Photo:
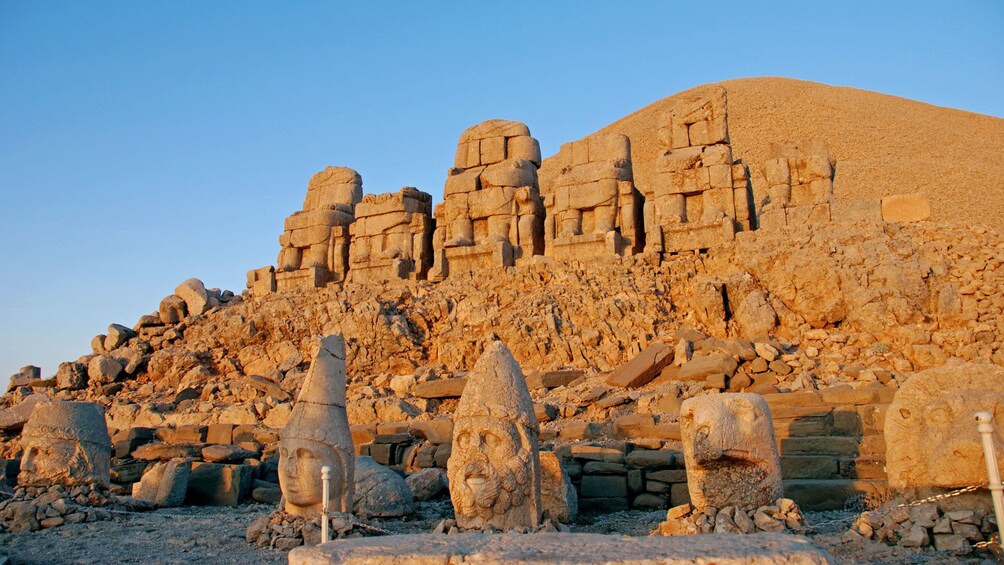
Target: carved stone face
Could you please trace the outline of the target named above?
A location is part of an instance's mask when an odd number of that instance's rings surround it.
[[[954,488],[986,482],[986,472],[982,447],[975,430],[974,414],[983,410],[992,412],[999,427],[1004,415],[1004,370],[992,365],[961,364],[947,365],[915,374],[898,390],[886,413],[884,425],[887,450],[886,467],[890,486],[897,489],[925,487]],[[1004,466],[1004,452],[998,450],[999,465]]]
[[[463,528],[479,528],[488,525],[501,529],[505,529],[529,523],[528,515],[533,512],[531,505],[534,471],[530,446],[514,423],[489,417],[470,417],[456,422],[452,452],[448,464],[451,497],[454,503],[458,522]]]
[[[343,459],[336,449],[316,441],[294,438],[283,438],[279,444],[279,477],[281,489],[284,495],[286,512],[293,514],[307,514],[320,513],[322,506],[322,495],[321,468],[326,465],[331,467],[329,495],[330,499],[329,507],[333,512],[340,509],[338,500],[344,483],[344,464]]]
[[[697,508],[735,506],[746,509],[771,504],[783,495],[779,462],[769,408],[760,395],[731,393],[696,397],[686,400],[681,407],[681,432],[691,501]]]
[[[102,457],[97,452],[97,446],[90,447],[83,444],[67,440],[44,438],[26,438],[21,442],[24,448],[18,480],[19,484],[25,486],[46,486],[56,484],[70,485],[91,484],[95,483],[107,486],[106,481],[101,481],[100,477],[109,475],[108,463],[102,464]],[[103,458],[107,461],[108,455]]]

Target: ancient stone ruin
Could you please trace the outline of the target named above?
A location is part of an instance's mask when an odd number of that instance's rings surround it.
[[[713,96],[694,100],[665,114],[659,133],[662,151],[656,162],[656,169],[652,186],[646,189],[644,215],[647,250],[669,253],[705,250],[732,240],[736,231],[749,229],[749,186],[745,166],[734,162],[728,136],[726,95],[724,89],[718,89]]]
[[[90,485],[107,488],[110,480],[110,442],[103,411],[98,404],[83,402],[47,402],[37,404],[21,434],[24,451],[21,462],[18,484],[24,486],[46,486],[57,484],[69,486]]]
[[[539,427],[522,371],[507,348],[498,340],[488,345],[475,366],[454,416],[453,449],[448,465],[451,498],[455,509],[457,525],[463,529],[479,529],[490,527],[504,531],[517,528],[532,529],[539,525],[542,513],[541,496],[541,473],[539,455]]]
[[[332,511],[347,513],[352,511],[354,479],[354,453],[345,410],[345,351],[344,338],[339,335],[330,335],[320,339],[318,352],[312,362],[292,413],[280,436],[279,447],[279,479],[285,501],[285,511],[292,515],[319,514],[322,508],[321,477],[321,466],[331,466],[331,487],[329,493],[329,506]]]
[[[776,146],[774,153],[778,156],[765,162],[763,173],[767,184],[767,195],[759,210],[759,226],[764,229],[792,225],[827,223],[832,220],[834,164],[824,143],[816,141],[801,145],[791,144]]]
[[[977,364],[957,364],[928,370],[914,375],[898,392],[886,415],[885,434],[887,445],[887,472],[890,486],[898,489],[957,488],[986,482],[986,473],[983,452],[975,434],[974,414],[981,411],[996,412],[1001,418],[1001,408],[1004,404],[1004,368]],[[1004,450],[998,450],[999,466],[1004,467]]]
[[[342,282],[348,270],[350,233],[349,228],[354,220],[354,209],[362,199],[362,181],[357,171],[344,167],[328,167],[310,179],[302,210],[294,213],[285,220],[285,232],[279,237],[281,249],[275,274],[275,286],[278,291],[300,288],[321,288],[330,282]]]
[[[614,134],[589,138],[564,144],[556,156],[559,172],[552,186],[543,197],[546,212],[544,230],[546,255],[563,260],[583,258],[598,255],[629,255],[640,252],[644,245],[644,229],[642,217],[642,197],[633,184],[630,141],[626,136]]]
[[[410,278],[420,280],[425,278],[433,263],[432,246],[433,224],[431,213],[431,196],[412,187],[404,187],[399,192],[365,196],[355,209],[355,221],[350,225],[349,278],[350,282],[363,282],[388,278],[406,279]]]
[[[504,120],[488,120],[465,130],[459,139],[454,166],[449,172],[443,194],[444,200],[434,208],[437,225],[433,243],[435,256],[434,278],[441,279],[451,273],[510,266],[543,252],[543,207],[540,199],[537,173],[541,160],[539,144],[525,124]]]

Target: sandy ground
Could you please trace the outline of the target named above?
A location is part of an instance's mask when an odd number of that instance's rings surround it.
[[[245,541],[245,529],[254,519],[271,511],[270,506],[255,504],[230,508],[214,507],[167,509],[148,513],[120,515],[114,521],[70,525],[31,534],[0,534],[0,555],[7,555],[14,564],[181,563],[231,564],[250,565],[286,562],[286,552],[255,548]],[[960,559],[924,549],[890,547],[879,543],[842,544],[839,540],[844,528],[834,525],[811,537],[835,556],[840,563],[994,563],[983,559]],[[665,512],[628,511],[602,515],[584,514],[570,527],[575,532],[644,536],[664,518]],[[452,515],[449,501],[444,499],[420,504],[414,516],[402,520],[370,521],[374,525],[398,533],[428,533],[442,517]],[[810,520],[816,523],[854,516],[849,512],[807,513]]]

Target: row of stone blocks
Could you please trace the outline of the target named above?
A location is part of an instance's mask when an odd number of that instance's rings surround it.
[[[362,178],[352,169],[332,166],[311,177],[303,208],[286,219],[277,266],[249,271],[247,285],[255,295],[297,288],[318,288],[334,282],[361,282],[391,278],[440,280],[454,273],[513,266],[541,255],[567,260],[647,252],[659,255],[706,250],[732,241],[738,232],[817,222],[871,220],[914,221],[930,216],[923,197],[891,197],[882,201],[835,201],[833,197],[833,162],[821,144],[783,146],[764,168],[768,196],[755,213],[748,166],[734,159],[728,133],[726,92],[720,87],[709,94],[682,102],[661,117],[658,133],[660,145],[649,186],[635,186],[629,137],[621,134],[597,134],[563,145],[550,162],[546,183],[537,177],[542,163],[540,147],[524,123],[492,119],[466,129],[459,138],[453,167],[449,169],[441,203],[432,208],[430,195],[407,186],[396,193],[362,196]]]
[[[853,496],[880,496],[885,489],[883,420],[890,393],[879,389],[836,388],[824,391],[765,395],[772,411],[786,494],[806,510],[840,509]],[[541,441],[552,445],[579,496],[581,508],[608,511],[630,508],[664,508],[688,502],[687,478],[681,451],[670,447],[680,440],[680,425],[660,423],[651,415],[637,414],[617,418],[605,425],[590,423],[562,428],[561,433],[549,428],[542,430]],[[357,453],[374,457],[380,463],[407,473],[430,467],[445,468],[451,452],[452,421],[443,419],[431,421],[359,425],[352,427]]]

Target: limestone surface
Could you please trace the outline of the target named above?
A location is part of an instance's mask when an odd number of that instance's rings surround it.
[[[454,416],[453,449],[447,466],[451,495],[458,526],[464,529],[478,529],[488,526],[504,531],[519,527],[530,528],[538,526],[541,518],[541,475],[539,455],[539,426],[522,371],[507,348],[500,341],[492,341],[475,365]]]
[[[345,407],[345,339],[339,334],[320,338],[318,351],[312,362],[291,415],[280,436],[279,447],[279,480],[285,500],[285,512],[292,514],[318,514],[322,509],[321,468],[328,465],[331,469],[329,507],[332,511],[351,512],[353,497],[354,475],[354,450]]]
[[[981,440],[976,430],[975,413],[989,410],[994,416],[999,431],[1004,415],[1004,369],[995,365],[975,363],[954,363],[915,374],[898,390],[885,417],[886,469],[890,486],[897,489],[932,487],[960,487],[987,483],[987,479]],[[998,465],[1004,469],[1004,437],[997,436]]]
[[[760,395],[731,393],[695,397],[684,401],[681,407],[681,431],[687,474],[687,482],[692,504],[699,509],[707,507],[722,508],[730,506],[748,510],[772,504],[783,495],[779,460],[770,411],[766,403]]]
[[[102,407],[96,403],[84,402],[55,401],[40,403],[36,405],[22,432],[21,441],[24,450],[17,482],[22,486],[39,486],[62,485],[68,486],[91,485],[107,488],[110,480],[110,454],[111,444]]]

